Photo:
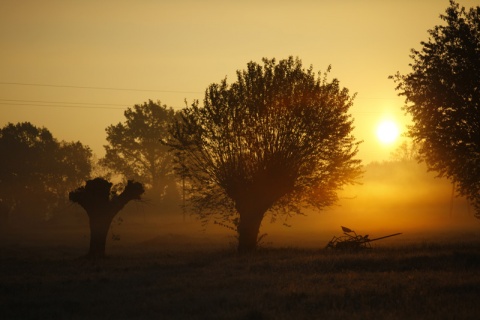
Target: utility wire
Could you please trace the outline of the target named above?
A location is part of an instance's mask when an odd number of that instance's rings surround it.
[[[202,92],[188,91],[162,90],[148,89],[139,89],[123,88],[105,87],[83,86],[64,85],[42,84],[29,83],[9,82],[0,82],[0,85],[7,85],[30,86],[48,87],[61,88],[66,88],[85,89],[104,90],[127,91],[150,92],[178,93],[186,93],[191,94],[195,93],[200,93]]]
[[[115,107],[104,107],[84,106],[75,106],[55,105],[46,105],[26,104],[11,104],[11,103],[7,105],[14,106],[25,106],[44,107],[64,108],[71,108],[90,109],[103,109],[118,110],[123,109],[125,108]],[[4,103],[0,102],[0,105],[4,105],[8,103]]]
[[[199,94],[204,92],[196,91],[169,90],[151,89],[140,89],[124,88],[106,87],[84,86],[65,85],[43,84],[28,83],[14,82],[1,82],[0,80],[0,85],[8,85],[31,86],[49,87],[62,88],[70,88],[83,89],[106,90],[128,91],[151,92],[178,93],[195,94]],[[354,99],[377,100],[397,100],[397,97],[393,98],[393,97],[386,98],[378,97],[366,97],[358,96]]]
[[[87,105],[100,106],[98,105],[105,106],[115,106],[122,107],[125,105],[123,104],[117,104],[99,103],[79,102],[75,102],[55,101],[49,101],[29,100],[22,100],[4,99],[0,99],[0,102],[10,102],[19,103],[17,102],[24,103],[36,103],[49,104],[53,103],[58,104],[66,104],[83,105]]]
[[[70,108],[99,109],[112,109],[116,110],[121,109],[125,109],[129,107],[122,104],[94,103],[88,102],[74,102],[56,101],[24,100],[4,99],[0,99],[0,105],[13,106],[22,106],[45,107]],[[374,115],[379,114],[384,112],[382,111],[352,111],[351,114],[354,115]],[[403,114],[403,111],[394,111],[389,113],[399,114]]]

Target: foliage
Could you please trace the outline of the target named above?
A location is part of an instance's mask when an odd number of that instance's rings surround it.
[[[237,71],[237,81],[229,86],[226,79],[217,84],[210,85],[206,91],[203,106],[196,101],[182,112],[182,118],[172,129],[172,139],[169,144],[174,150],[180,173],[190,181],[193,191],[191,202],[194,209],[205,216],[220,211],[226,219],[234,220],[239,215],[238,227],[240,246],[242,241],[242,222],[257,230],[253,232],[256,240],[260,223],[266,212],[300,213],[302,206],[312,206],[319,209],[332,204],[336,199],[336,190],[346,183],[352,183],[359,174],[360,161],[353,159],[357,152],[358,143],[351,134],[353,121],[348,112],[353,100],[346,88],[341,89],[338,80],[327,81],[328,70],[321,79],[315,75],[311,67],[305,71],[300,60],[291,57],[281,61],[263,59],[263,66],[253,62],[248,63],[246,71]]]
[[[168,152],[168,147],[160,143],[158,140],[166,137],[168,133],[168,127],[174,119],[175,113],[173,109],[161,104],[160,101],[154,102],[150,100],[140,105],[136,105],[132,108],[128,108],[124,113],[126,121],[106,128],[108,145],[105,145],[106,154],[100,163],[114,171],[137,181],[141,181],[145,186],[151,189],[156,193],[161,194],[171,179],[173,179],[172,162],[172,158]]]
[[[422,50],[412,50],[411,72],[405,75],[398,73],[393,77],[400,92],[406,99],[405,110],[413,117],[413,124],[408,131],[416,143],[421,143],[419,153],[430,169],[455,182],[459,193],[467,197],[477,207],[477,216],[480,217],[480,52],[480,6],[467,10],[451,0],[445,14],[440,16],[445,23],[429,30],[429,41],[421,42]]]
[[[9,124],[0,130],[0,190],[0,201],[15,215],[25,214],[29,216],[43,219],[48,218],[47,214],[51,214],[55,207],[66,202],[67,198],[67,192],[89,176],[91,168],[91,150],[79,142],[58,142],[46,128],[38,128],[27,122],[15,124]]]

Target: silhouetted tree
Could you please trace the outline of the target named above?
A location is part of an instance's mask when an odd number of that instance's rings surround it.
[[[90,234],[90,245],[87,257],[92,258],[101,258],[105,256],[105,250],[107,234],[113,219],[116,215],[126,204],[132,200],[140,200],[143,193],[144,189],[141,183],[130,180],[119,194],[118,188],[112,188],[113,184],[102,178],[94,178],[96,179],[86,181],[85,185],[69,193],[69,199],[73,202],[78,204],[84,208],[89,218]]]
[[[79,142],[58,142],[46,128],[38,128],[28,122],[15,124],[8,124],[0,130],[0,200],[12,216],[19,217],[25,223],[25,217],[40,219],[45,219],[58,206],[68,201],[68,191],[75,187],[88,177],[91,169],[90,159],[92,155],[91,150]]]
[[[179,173],[190,181],[193,191],[190,202],[203,216],[220,211],[224,218],[236,223],[240,253],[255,250],[261,222],[266,212],[277,213],[300,213],[301,207],[308,206],[319,208],[330,205],[337,199],[336,190],[346,183],[352,183],[359,174],[360,161],[354,159],[358,145],[351,133],[353,121],[348,111],[353,99],[346,88],[340,89],[338,80],[326,81],[328,70],[322,79],[316,77],[311,67],[307,70],[303,69],[301,60],[291,58],[279,61],[263,59],[263,66],[253,62],[248,63],[246,70],[237,72],[237,81],[229,86],[226,79],[219,83],[210,85],[206,91],[203,108],[196,100],[191,106],[183,110],[182,117],[172,128],[172,138],[169,143],[175,152]]]
[[[410,142],[404,141],[401,145],[396,148],[391,154],[391,156],[392,160],[397,161],[408,162],[415,161],[419,160],[419,148],[418,144],[413,141]]]
[[[477,210],[476,216],[480,218],[480,6],[467,10],[451,0],[445,14],[440,16],[446,24],[439,25],[428,31],[429,37],[428,42],[421,42],[422,50],[412,50],[411,72],[405,75],[398,73],[393,77],[397,85],[396,89],[406,98],[405,110],[412,116],[413,124],[408,131],[410,135],[420,146],[419,155],[426,163],[429,169],[438,172],[439,176],[448,178],[456,184],[458,192],[468,198],[475,206]]]
[[[0,198],[0,238],[2,234],[3,234],[7,227],[9,214],[10,209]]]
[[[109,145],[105,145],[106,155],[99,162],[115,172],[143,183],[147,189],[151,189],[151,194],[159,196],[164,192],[167,185],[173,186],[170,180],[174,179],[172,157],[168,152],[168,148],[159,142],[159,138],[165,138],[168,133],[168,126],[174,121],[175,113],[173,109],[161,104],[160,101],[154,102],[150,100],[140,105],[136,105],[132,108],[128,108],[124,114],[127,121],[106,127],[107,139]],[[174,189],[166,191],[172,193],[179,192]]]

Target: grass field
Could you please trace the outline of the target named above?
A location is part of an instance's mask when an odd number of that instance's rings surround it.
[[[213,245],[206,240],[176,238],[172,235],[147,242],[110,246],[110,257],[106,260],[94,262],[79,258],[85,251],[84,243],[74,246],[45,244],[37,245],[3,244],[0,248],[0,319],[478,319],[480,312],[480,238],[470,237],[468,241],[460,237],[435,240],[387,241],[369,251],[357,253],[342,253],[327,251],[321,248],[292,248],[269,245],[250,255],[245,256],[237,255],[232,247],[225,243]]]

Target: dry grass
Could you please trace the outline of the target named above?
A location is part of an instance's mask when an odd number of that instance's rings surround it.
[[[370,251],[359,253],[338,253],[317,249],[283,248],[265,248],[252,255],[239,256],[232,249],[217,247],[210,249],[189,244],[181,249],[168,247],[164,238],[157,246],[126,246],[104,261],[92,262],[77,258],[83,248],[63,246],[28,247],[3,245],[0,264],[0,313],[2,319],[316,319],[477,319],[480,299],[480,241],[431,243],[423,242],[415,244],[377,247]]]

